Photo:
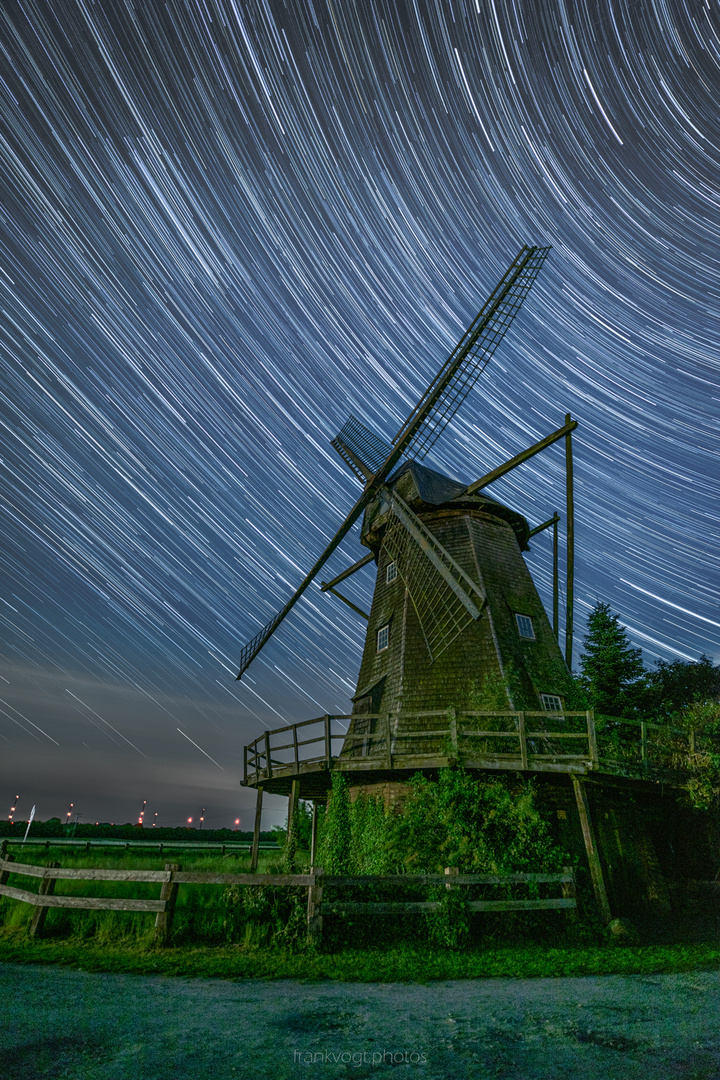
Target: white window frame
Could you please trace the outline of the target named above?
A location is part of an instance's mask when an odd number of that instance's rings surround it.
[[[398,575],[397,570],[397,566],[396,562],[392,562],[387,565],[386,571],[386,583],[388,584],[396,580]]]
[[[377,652],[386,650],[389,646],[389,639],[390,623],[388,622],[382,626],[377,630],[376,641]]]
[[[532,617],[528,615],[516,612],[515,615],[516,626],[520,637],[529,640],[536,640]],[[530,632],[530,633],[525,632],[528,627]],[[523,621],[527,625],[523,628]]]
[[[544,711],[562,715],[564,707],[562,699],[558,695],[550,694],[542,694],[540,695],[542,706]]]

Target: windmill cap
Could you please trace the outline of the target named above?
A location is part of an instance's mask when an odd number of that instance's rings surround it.
[[[530,529],[527,521],[521,514],[499,502],[484,492],[471,495],[466,494],[466,484],[448,477],[413,460],[409,460],[402,463],[388,478],[387,485],[393,488],[398,488],[398,492],[416,512],[421,511],[423,506],[432,507],[449,506],[479,510],[505,520],[513,529],[521,550],[527,550]],[[368,533],[374,532],[374,525],[382,506],[383,499],[382,495],[366,509],[362,532],[364,540]]]

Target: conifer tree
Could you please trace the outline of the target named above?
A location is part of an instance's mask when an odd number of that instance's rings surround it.
[[[580,683],[588,694],[592,707],[600,713],[612,716],[631,716],[635,713],[639,696],[645,684],[645,671],[642,661],[642,651],[630,644],[625,627],[621,626],[617,616],[612,614],[608,604],[598,602],[588,619],[588,632],[583,641],[584,650],[580,662]]]

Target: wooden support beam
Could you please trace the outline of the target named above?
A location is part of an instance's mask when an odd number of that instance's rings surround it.
[[[251,859],[250,872],[254,874],[257,870],[259,850],[259,842],[263,795],[263,785],[257,786],[256,803],[256,807],[252,847],[251,852]]]
[[[601,863],[594,830],[591,817],[589,803],[584,782],[576,774],[570,774],[573,786],[581,823],[586,852],[588,860],[595,897],[601,919],[607,925],[612,918],[603,876]]]
[[[317,808],[318,804],[317,800],[313,800],[312,803],[313,810],[312,811],[311,837],[310,856],[310,865],[313,866],[316,858],[317,840]]]
[[[467,487],[465,494],[473,494],[496,480],[565,436],[569,437],[570,432],[578,426],[577,421],[573,421],[568,413],[566,417],[566,424],[545,438],[514,457],[504,464],[477,480]]]
[[[566,461],[566,587],[566,621],[565,644],[565,658],[568,669],[572,671],[573,632],[574,610],[574,507],[573,468],[571,434],[571,415],[566,414],[566,426],[568,430],[565,439]]]
[[[322,592],[327,591],[332,589],[333,587],[365,566],[375,559],[375,553],[371,552],[365,556],[350,567],[327,583],[321,581],[320,588]]]
[[[334,588],[329,586],[325,586],[322,591],[331,593],[354,611],[366,621],[369,621],[369,615],[341,593]]]
[[[553,525],[553,633],[556,641],[559,643],[559,598],[558,549],[558,520],[555,520]],[[555,519],[559,516],[555,513]]]

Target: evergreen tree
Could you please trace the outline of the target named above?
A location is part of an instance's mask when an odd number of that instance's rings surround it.
[[[642,661],[642,651],[630,644],[625,627],[619,624],[618,617],[612,614],[608,604],[598,602],[588,619],[588,632],[583,641],[584,650],[580,662],[580,683],[587,693],[593,708],[600,713],[612,716],[632,716],[637,710],[638,701],[645,685],[645,671]]]

